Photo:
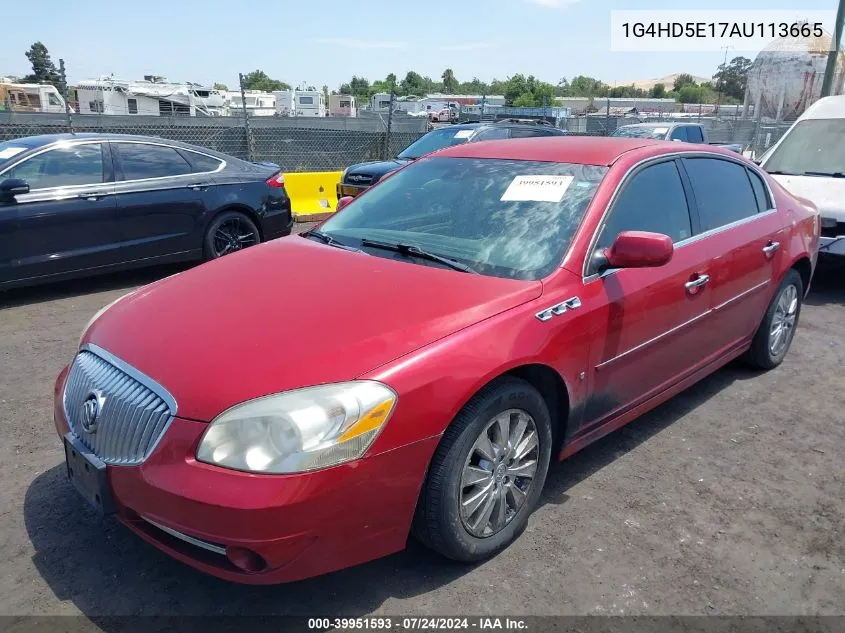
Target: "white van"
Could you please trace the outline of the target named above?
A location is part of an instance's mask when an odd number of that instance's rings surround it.
[[[760,165],[791,193],[812,201],[819,209],[822,221],[822,235],[819,252],[845,256],[845,95],[822,98],[810,106],[778,142],[761,157]]]

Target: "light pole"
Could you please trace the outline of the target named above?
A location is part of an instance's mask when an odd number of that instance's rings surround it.
[[[826,97],[832,94],[833,83],[840,49],[842,36],[845,25],[845,0],[840,0],[836,20],[834,27],[833,42],[833,48],[829,53],[822,88],[821,97]]]
[[[723,47],[725,51],[724,62],[722,66],[722,73],[720,77],[718,90],[717,105],[717,115],[718,113],[718,109],[721,104],[722,92],[724,81],[724,73],[727,67],[727,62],[728,52],[731,46]],[[845,0],[842,1],[845,2]]]

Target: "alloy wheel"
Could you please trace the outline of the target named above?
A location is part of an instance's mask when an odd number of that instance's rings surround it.
[[[226,220],[219,225],[215,231],[213,240],[215,256],[218,257],[255,245],[258,241],[258,237],[253,227],[248,223],[240,218],[233,217]]]
[[[464,526],[469,533],[480,538],[490,537],[505,528],[513,519],[524,505],[530,493],[538,466],[539,448],[538,434],[534,419],[525,410],[509,409],[495,416],[485,427],[473,445],[466,460],[462,476],[460,492],[460,515]]]
[[[799,304],[798,291],[794,285],[788,285],[783,290],[778,299],[772,320],[769,335],[769,350],[773,357],[778,357],[784,352],[790,341],[795,327]]]

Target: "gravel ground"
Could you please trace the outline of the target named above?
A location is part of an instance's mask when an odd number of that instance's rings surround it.
[[[97,309],[131,288],[174,271],[172,267],[10,292],[0,296],[0,475],[0,554],[5,562],[0,579],[0,614],[170,615],[175,614],[445,615],[466,613],[529,614],[824,614],[845,614],[845,414],[842,373],[845,362],[845,273],[833,271],[817,276],[789,356],[781,368],[761,375],[732,364],[673,400],[552,469],[543,498],[524,535],[499,557],[475,567],[448,563],[411,542],[405,552],[363,566],[300,583],[273,587],[238,586],[208,577],[166,557],[111,520],[95,516],[66,482],[61,448],[51,422],[51,391],[55,374],[72,358],[80,329]]]

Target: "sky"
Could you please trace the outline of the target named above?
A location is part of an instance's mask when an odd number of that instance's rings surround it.
[[[37,12],[26,2],[12,2],[3,9],[4,22],[16,26],[4,30],[0,52],[0,75],[23,75],[32,71],[24,54],[35,40],[44,42],[57,66],[59,58],[64,58],[70,83],[111,74],[120,79],[141,79],[144,74],[163,75],[172,81],[221,82],[235,88],[238,74],[261,68],[270,76],[296,86],[303,83],[335,89],[354,74],[374,80],[393,72],[400,78],[410,69],[438,80],[445,68],[452,68],[459,81],[503,79],[516,73],[531,74],[551,84],[583,73],[611,83],[661,77],[682,71],[709,78],[723,60],[725,52],[610,52],[610,11],[614,9],[813,9],[836,10],[835,0],[710,0],[705,3],[662,0],[326,0],[315,1],[285,0],[264,3],[227,0],[144,0],[140,2],[105,0],[39,0]],[[753,58],[753,52],[730,51],[732,57],[741,53]]]

